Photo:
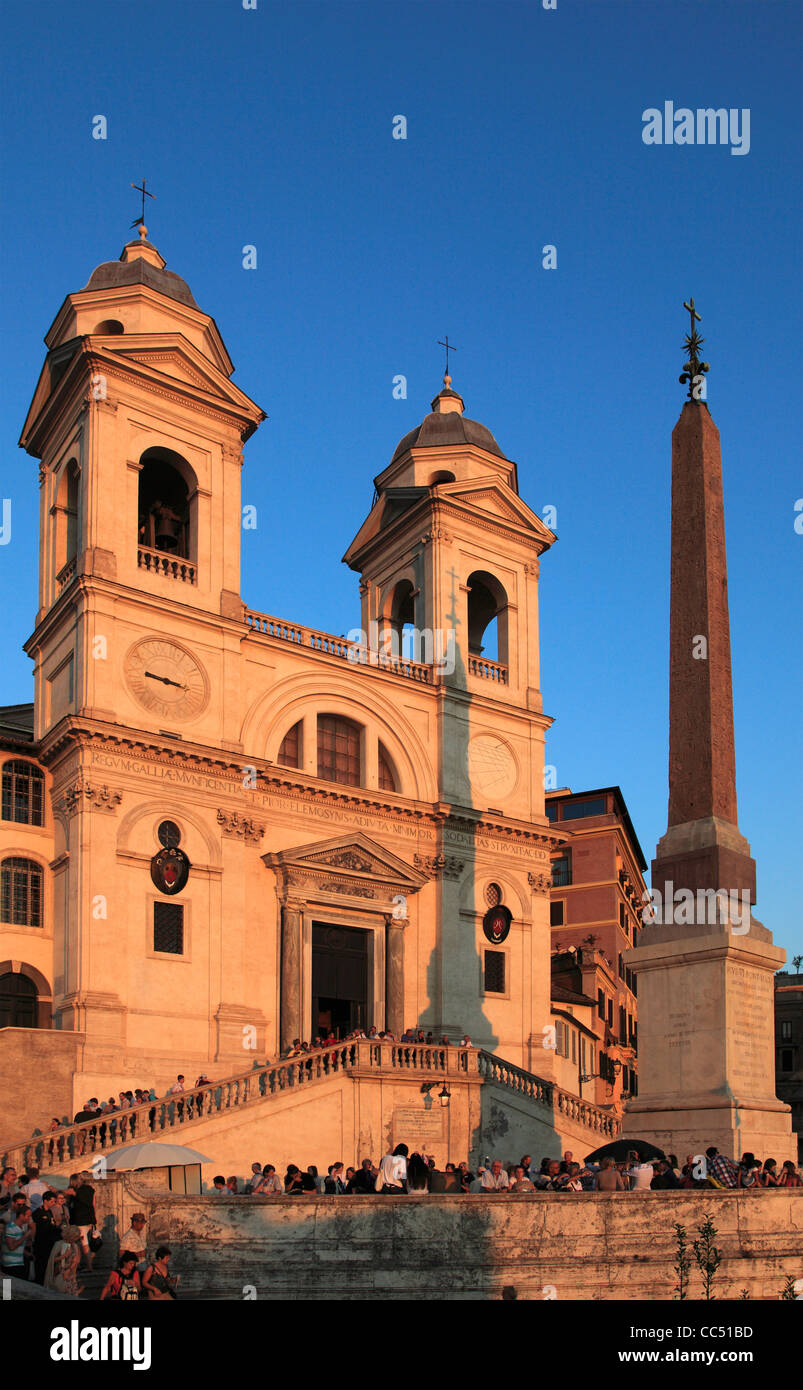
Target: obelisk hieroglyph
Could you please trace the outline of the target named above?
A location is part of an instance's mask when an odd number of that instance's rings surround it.
[[[646,905],[639,945],[625,957],[638,976],[639,1022],[639,1095],[627,1105],[624,1134],[648,1138],[683,1161],[688,1152],[699,1154],[712,1144],[733,1158],[747,1151],[780,1161],[797,1156],[788,1106],[775,1097],[773,973],[783,965],[786,953],[772,944],[772,934],[751,915],[755,898],[755,865],[737,821],[730,640],[720,438],[705,401],[700,399],[707,364],[700,361],[699,316],[690,300],[691,330],[684,343],[688,357],[681,381],[688,382],[688,396],[672,435],[669,789],[668,825],[652,864],[652,903]]]

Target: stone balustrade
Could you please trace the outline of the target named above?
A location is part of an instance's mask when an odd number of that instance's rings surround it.
[[[244,607],[244,621],[252,633],[303,646],[337,658],[347,660],[356,666],[369,665],[424,684],[432,684],[432,668],[426,664],[407,659],[400,655],[387,654],[334,635],[300,625],[292,624],[278,618],[260,613]]]
[[[137,561],[138,567],[147,571],[180,581],[192,584],[196,583],[196,567],[185,558],[174,556],[167,552],[143,546],[138,546],[137,555]]]
[[[495,1084],[530,1099],[553,1113],[557,1111],[594,1134],[614,1139],[622,1127],[615,1116],[484,1050],[443,1044],[430,1045],[373,1039],[359,1039],[333,1044],[227,1078],[41,1135],[5,1150],[1,1161],[23,1171],[32,1165],[45,1169],[76,1163],[127,1144],[158,1139],[162,1134],[279,1096],[295,1088],[308,1087],[344,1073],[353,1076],[412,1076],[426,1078],[472,1077]]]
[[[500,684],[507,685],[509,676],[508,667],[500,663],[474,656],[469,656],[468,666],[470,675],[490,680]]]

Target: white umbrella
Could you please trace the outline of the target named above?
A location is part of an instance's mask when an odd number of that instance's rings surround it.
[[[151,1141],[145,1143],[129,1145],[111,1153],[106,1160],[107,1170],[129,1171],[144,1168],[191,1165],[214,1162],[211,1158],[191,1148],[178,1145],[166,1144]]]

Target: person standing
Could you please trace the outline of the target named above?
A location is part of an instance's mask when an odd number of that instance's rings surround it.
[[[602,1158],[601,1166],[596,1175],[594,1187],[596,1191],[610,1192],[627,1191],[626,1185],[611,1156]]]
[[[135,1212],[131,1218],[131,1225],[120,1240],[120,1250],[136,1255],[137,1259],[137,1267],[142,1270],[145,1266],[147,1241],[146,1236],[146,1219],[143,1212]]]
[[[88,1269],[92,1270],[94,1255],[89,1244],[89,1234],[97,1223],[94,1201],[94,1189],[88,1182],[89,1172],[83,1172],[78,1175],[79,1179],[70,1207],[70,1216],[71,1224],[79,1229],[81,1241],[81,1247]]]
[[[28,1278],[26,1246],[32,1236],[32,1223],[30,1209],[24,1199],[20,1202],[16,1203],[10,1219],[4,1224],[0,1238],[0,1267],[4,1274],[14,1276],[23,1280]]]
[[[386,1194],[397,1194],[406,1192],[408,1145],[401,1143],[396,1145],[392,1153],[385,1154],[380,1163],[379,1171],[376,1181],[376,1190]]]
[[[648,1162],[642,1162],[637,1152],[633,1151],[628,1155],[629,1165],[626,1171],[630,1179],[630,1191],[648,1191],[654,1176],[654,1166]]]
[[[56,1201],[55,1194],[47,1190],[41,1200],[41,1204],[37,1210],[33,1212],[34,1232],[32,1246],[34,1269],[34,1281],[42,1286],[51,1251],[60,1238],[60,1231],[55,1219],[54,1209]]]
[[[44,1288],[67,1294],[77,1299],[84,1288],[78,1284],[78,1270],[80,1262],[81,1234],[76,1226],[70,1225],[65,1228],[62,1237],[54,1246],[51,1252],[44,1278]]]

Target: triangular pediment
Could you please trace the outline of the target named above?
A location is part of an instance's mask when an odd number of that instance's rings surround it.
[[[102,350],[118,360],[122,358],[155,374],[197,389],[207,395],[238,406],[249,401],[224,373],[181,334],[146,334],[106,340]]]
[[[439,491],[443,500],[470,510],[473,514],[482,513],[503,523],[533,533],[550,545],[557,537],[517,494],[494,474],[481,478],[442,485]]]
[[[355,884],[368,882],[402,891],[416,891],[427,881],[425,875],[369,837],[360,833],[348,833],[333,839],[314,842],[273,853],[263,854],[263,860],[269,867],[297,872],[305,871],[323,884],[327,878],[336,878],[340,881],[354,880]]]

